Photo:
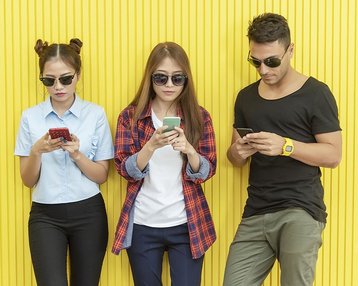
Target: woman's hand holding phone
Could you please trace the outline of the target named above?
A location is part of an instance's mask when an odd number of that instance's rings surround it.
[[[180,127],[175,127],[175,129],[178,133],[178,136],[173,139],[171,143],[171,146],[172,144],[174,150],[179,151],[185,154],[194,153],[196,153],[196,151],[192,145],[188,142],[184,132]]]
[[[164,117],[163,120],[163,126],[167,128],[163,131],[166,132],[172,132],[167,134],[171,136],[170,138],[169,136],[169,142],[173,147],[174,150],[179,151],[185,154],[187,154],[190,152],[196,152],[194,148],[192,146],[187,140],[185,135],[183,129],[180,128],[180,117]],[[173,137],[172,138],[172,134],[176,134],[178,136]]]
[[[68,151],[70,154],[71,158],[78,157],[79,143],[79,139],[74,135],[69,133],[68,128],[52,128],[35,143],[32,148],[32,152],[36,154],[48,153],[56,150],[61,149]]]
[[[178,132],[174,129],[175,127],[180,125],[180,117],[164,117],[163,122],[163,126],[159,128],[155,131],[150,139],[146,144],[150,151],[153,152],[157,149],[172,143],[174,138],[178,137]]]
[[[199,155],[193,146],[190,144],[185,135],[184,130],[178,127],[175,127],[175,129],[178,133],[180,135],[176,137],[171,144],[172,144],[173,149],[187,155],[188,162],[194,172],[198,172],[200,168],[200,160]]]
[[[69,152],[71,159],[75,159],[79,158],[79,140],[74,134],[70,134],[69,129],[66,127],[62,127],[58,128],[50,128],[48,132],[51,138],[52,139],[48,141],[50,145],[54,143],[61,142],[58,146],[65,150]],[[55,140],[55,142],[52,141]]]
[[[171,141],[178,136],[177,132],[174,130],[170,131],[166,131],[164,130],[168,127],[166,126],[162,126],[157,129],[153,134],[147,143],[145,144],[151,152],[153,152],[157,149],[165,146],[171,144]]]
[[[40,155],[43,153],[48,153],[61,148],[61,146],[63,143],[59,138],[53,139],[52,140],[48,132],[46,134],[42,136],[39,140],[35,142],[31,149],[31,152],[36,155]]]
[[[71,134],[71,141],[68,141],[61,146],[63,150],[64,150],[68,151],[71,158],[76,161],[77,160],[80,158],[80,153],[79,149],[80,145],[80,141],[78,137],[73,134]]]
[[[138,152],[137,161],[137,166],[139,170],[144,170],[145,166],[147,165],[155,150],[161,148],[170,144],[174,139],[178,137],[178,132],[175,130],[164,132],[164,130],[168,127],[166,126],[162,126],[155,130],[151,137],[150,138],[145,144],[142,149]]]

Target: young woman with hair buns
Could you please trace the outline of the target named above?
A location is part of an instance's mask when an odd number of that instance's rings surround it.
[[[52,286],[61,286],[68,285],[66,260],[68,252],[70,260],[70,286],[98,285],[108,239],[108,230],[106,210],[99,186],[107,180],[109,165],[109,160],[113,158],[113,145],[109,125],[103,108],[81,99],[75,92],[76,86],[81,74],[81,59],[80,54],[82,43],[79,39],[72,39],[69,44],[50,44],[39,39],[34,48],[39,57],[40,79],[45,86],[49,95],[45,101],[23,112],[16,142],[15,155],[20,156],[20,173],[24,185],[32,189],[32,204],[28,227],[31,254],[37,285]],[[67,127],[71,135],[67,140],[62,137],[52,138],[49,133],[50,128]]]

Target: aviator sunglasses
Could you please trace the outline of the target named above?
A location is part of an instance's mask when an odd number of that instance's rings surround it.
[[[152,75],[152,80],[154,84],[158,86],[162,86],[165,85],[168,81],[170,77],[173,84],[173,85],[178,86],[183,86],[185,83],[187,79],[187,76],[183,74],[177,74],[170,76],[165,74],[159,73],[157,73]]]
[[[270,57],[263,60],[262,61],[254,58],[250,57],[250,50],[247,57],[247,61],[256,68],[259,68],[263,62],[267,67],[273,68],[277,67],[281,65],[281,62],[287,51],[290,46],[289,44],[281,58],[274,57]]]
[[[76,73],[75,74],[66,76],[62,76],[58,78],[58,81],[63,85],[69,85],[71,84],[74,77]],[[44,86],[49,87],[53,86],[55,82],[56,78],[46,77],[40,77],[40,82],[41,80],[44,85]]]

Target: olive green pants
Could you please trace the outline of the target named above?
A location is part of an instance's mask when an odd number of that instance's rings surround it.
[[[225,271],[224,280],[224,286],[257,286],[261,285],[266,277],[270,272],[277,258],[279,262],[281,271],[280,286],[311,286],[313,283],[318,251],[322,243],[321,234],[326,224],[316,221],[304,210],[297,208],[291,208],[285,210],[267,214],[254,216],[242,219],[230,248]]]

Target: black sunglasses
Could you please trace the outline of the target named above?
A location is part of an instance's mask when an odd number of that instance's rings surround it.
[[[154,84],[158,86],[162,86],[165,85],[168,81],[170,77],[173,84],[173,85],[178,86],[183,86],[185,83],[187,79],[187,76],[183,74],[177,74],[170,76],[165,74],[159,73],[157,73],[152,75],[152,80]]]
[[[69,85],[71,84],[74,77],[76,73],[75,74],[66,76],[59,77],[58,80],[62,85]],[[49,87],[53,86],[55,82],[56,78],[46,77],[40,77],[40,82],[41,80],[44,85],[44,86]]]
[[[262,61],[254,58],[250,57],[250,50],[247,57],[248,62],[256,68],[259,68],[263,62],[267,67],[273,68],[277,67],[281,65],[281,62],[287,51],[290,45],[288,45],[284,53],[281,58],[274,57],[270,57],[263,60]]]

